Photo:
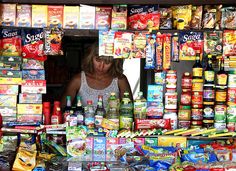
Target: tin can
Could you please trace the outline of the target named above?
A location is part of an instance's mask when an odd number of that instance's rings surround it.
[[[225,103],[227,98],[227,88],[223,87],[217,87],[216,90],[216,94],[215,101],[218,103]]]
[[[202,92],[203,90],[203,79],[193,79],[192,82],[192,91],[198,92]]]
[[[200,108],[204,107],[203,106],[203,92],[192,92],[192,107],[194,107],[194,105],[200,105],[200,107],[198,106]]]
[[[191,119],[195,121],[199,121],[203,120],[203,110],[201,109],[192,109]]]
[[[228,122],[226,126],[229,132],[235,132],[235,128],[236,124],[231,122],[229,124]]]
[[[215,110],[215,114],[214,118],[215,122],[220,123],[225,123],[226,121],[226,109],[227,109],[226,105],[215,105],[214,112]]]

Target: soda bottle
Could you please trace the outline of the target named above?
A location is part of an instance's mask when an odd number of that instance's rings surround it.
[[[84,110],[82,105],[81,98],[80,96],[77,96],[77,102],[76,107],[74,112],[76,116],[77,114],[77,124],[79,125],[83,125],[84,123]]]
[[[106,112],[104,108],[103,101],[103,97],[102,95],[98,95],[97,107],[95,111],[95,126],[96,128],[100,128],[101,126],[102,120],[106,114]]]
[[[50,111],[51,113],[50,106],[50,102],[43,102],[43,124],[46,125],[50,125],[51,121],[51,114]]]
[[[143,92],[138,92],[138,96],[134,101],[134,118],[137,119],[137,118],[140,119],[144,119],[146,118],[147,102],[145,98],[143,96]]]
[[[130,98],[129,97],[129,92],[125,91],[127,92],[124,92],[124,96],[121,101],[120,108],[120,129],[126,128],[124,129],[132,129],[133,115],[133,104]]]
[[[69,122],[70,113],[71,107],[71,97],[70,96],[66,96],[66,107],[64,109],[63,115],[64,123]]]
[[[92,128],[90,129],[94,128],[95,121],[94,114],[95,114],[92,100],[88,100],[87,103],[87,105],[85,109],[85,121],[84,121],[86,126],[89,128]]]

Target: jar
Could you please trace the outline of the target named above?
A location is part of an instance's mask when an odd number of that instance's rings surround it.
[[[213,128],[214,126],[214,120],[203,120],[203,127],[208,128]]]
[[[205,105],[203,109],[203,119],[212,120],[214,120],[214,105]]]
[[[181,95],[181,100],[180,101],[181,105],[191,105],[191,91],[189,91],[185,89],[183,89]]]
[[[192,82],[192,91],[198,92],[202,92],[203,90],[203,79],[193,79]]]
[[[182,77],[181,84],[182,89],[191,89],[192,87],[192,77],[190,73],[188,72],[184,72]]]
[[[226,105],[215,105],[214,112],[215,110],[215,114],[214,118],[215,122],[220,123],[225,123],[226,121],[226,109],[227,109]]]
[[[177,110],[165,110],[165,115],[164,113],[163,119],[170,119],[171,125],[172,130],[178,129],[177,128],[178,123]]]
[[[181,106],[179,107],[178,116],[179,121],[180,120],[189,121],[191,117],[191,106]]]
[[[203,122],[201,121],[191,121],[191,126],[202,126]]]
[[[236,105],[236,88],[233,88],[229,87],[227,91],[227,104],[230,105]]]
[[[177,74],[176,70],[169,70],[168,72],[167,70],[166,77],[166,88],[172,89],[176,89],[177,85]]]
[[[178,128],[190,128],[191,121],[178,121]]]
[[[203,92],[192,92],[192,107],[195,108],[203,108]]]
[[[202,121],[203,119],[203,110],[201,109],[192,109],[191,118],[192,120],[197,121]]]
[[[203,91],[203,101],[206,102],[214,102],[215,100],[215,88],[214,84],[204,84]]]
[[[217,86],[216,89],[216,94],[215,101],[218,103],[225,103],[227,98],[227,88],[224,86]]]

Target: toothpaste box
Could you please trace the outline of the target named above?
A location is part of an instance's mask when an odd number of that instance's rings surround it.
[[[31,104],[38,104],[42,103],[42,94],[32,94],[20,93],[19,96],[19,103],[24,104],[24,103]]]
[[[0,95],[0,106],[15,107],[16,107],[17,101],[17,95]]]
[[[32,115],[36,114],[34,115],[42,114],[42,104],[17,104],[17,113],[22,115],[25,114]]]
[[[38,94],[36,93],[46,94],[46,80],[24,80],[22,83],[21,89],[21,93],[33,93],[36,94],[34,93]]]
[[[106,137],[94,137],[94,146],[93,157],[93,161],[105,161],[106,157]]]
[[[2,84],[2,86],[0,83],[0,94],[13,95],[18,95],[18,90],[19,86],[17,85],[6,85]]]
[[[3,117],[5,116],[6,117],[12,116],[16,116],[16,112],[17,114],[16,109],[17,109],[15,105],[15,107],[12,107],[0,106],[0,112]]]
[[[43,61],[35,60],[36,59],[23,58],[22,69],[27,69],[32,70],[30,69],[43,70],[44,68],[44,63]]]
[[[22,79],[25,80],[45,80],[45,71],[43,70],[22,70]]]
[[[106,151],[107,149],[106,154],[106,161],[115,161],[116,159],[115,160],[114,152],[111,147],[113,144],[118,144],[118,138],[116,138],[108,137],[106,140]]]
[[[17,114],[17,122],[42,122],[42,114]]]

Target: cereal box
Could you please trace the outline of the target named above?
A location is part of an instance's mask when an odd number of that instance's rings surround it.
[[[200,51],[200,58],[202,57],[203,49],[203,32],[199,32],[185,31],[181,31],[179,34],[179,42],[180,54],[179,56],[180,60],[195,60],[196,56],[196,52],[199,51]]]
[[[113,5],[112,12],[111,28],[115,30],[126,30],[127,26],[127,5]]]
[[[115,31],[114,46],[114,58],[131,58],[132,52],[131,54],[132,48],[132,43],[133,37],[133,33],[127,32],[123,32],[117,31],[116,33]]]
[[[20,93],[19,96],[19,103],[23,104],[21,103],[34,104],[38,104],[42,103],[42,94],[31,94],[27,93],[27,94]]]
[[[16,24],[16,4],[0,4],[0,22],[1,20],[0,27],[1,25],[4,26],[15,26]]]
[[[0,112],[2,116],[16,116],[16,112],[17,114],[16,110],[16,106],[12,107],[0,106]]]
[[[16,95],[18,94],[18,90],[19,86],[17,85],[1,85],[0,83],[0,94],[6,94],[11,95],[9,94]]]
[[[24,80],[22,83],[21,89],[21,93],[37,93],[46,94],[46,80]]]
[[[79,27],[79,22],[80,16],[79,18],[80,10],[79,12],[80,8],[79,6],[64,6],[64,15],[63,28],[66,29],[78,29]]]
[[[182,137],[166,136],[158,136],[158,146],[170,146],[182,148],[186,148],[187,146],[187,139],[186,137]]]
[[[42,114],[32,114],[34,115],[30,114],[17,114],[17,122],[42,122]]]
[[[151,101],[151,102],[155,101],[156,102],[162,102],[163,100],[163,86],[161,85],[148,85],[148,90],[147,101]]]
[[[20,114],[27,114],[31,115],[38,114],[42,114],[42,104],[17,104],[17,113]]]
[[[102,30],[106,30],[110,29],[111,23],[111,14],[112,8],[110,7],[96,7],[96,29]]]
[[[47,5],[32,5],[32,27],[47,27],[48,8]]]
[[[87,137],[86,140],[86,147],[85,154],[86,152],[85,157],[86,161],[92,161],[93,150],[94,144],[93,145],[94,141],[94,137]]]
[[[3,56],[21,56],[21,30],[19,29],[2,29],[1,32],[1,41],[0,54]]]
[[[86,5],[81,5],[80,8],[80,29],[95,29],[95,7]]]
[[[100,30],[99,33],[99,56],[113,56],[114,45],[114,41],[115,31],[109,30],[110,31],[106,31]]]
[[[106,159],[106,137],[94,137],[94,148],[93,157],[93,161],[105,161]]]
[[[63,24],[63,16],[64,10],[63,12],[64,6],[57,6],[51,5],[49,6],[48,7],[48,18],[47,25],[51,28],[56,28],[54,27],[61,28],[62,28]]]
[[[106,161],[112,161],[116,160],[114,156],[114,153],[111,147],[113,144],[118,144],[118,138],[116,138],[108,137],[106,140],[106,152],[107,150],[106,155]]]
[[[31,27],[31,23],[32,11],[32,7],[31,5],[27,5],[17,4],[16,19],[16,26],[25,27]]]
[[[17,95],[7,95],[3,94],[5,95],[0,95],[0,106],[2,106],[15,107],[17,103]]]

